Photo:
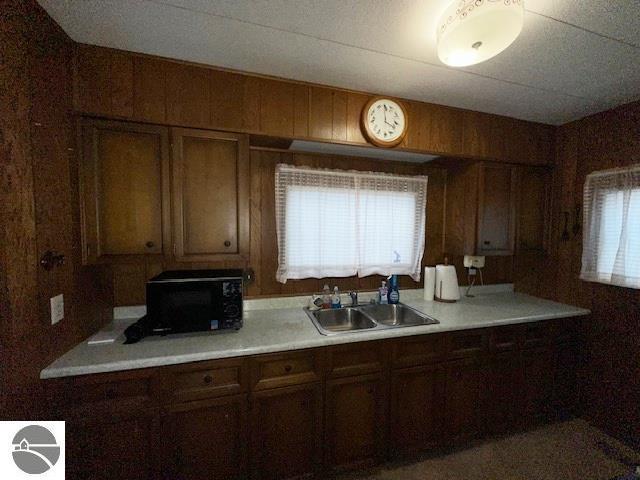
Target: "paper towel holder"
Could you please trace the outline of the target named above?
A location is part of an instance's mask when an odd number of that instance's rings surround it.
[[[455,303],[460,298],[459,289],[455,267],[449,266],[448,257],[445,257],[443,267],[451,267],[451,271],[443,278],[439,278],[439,273],[438,264],[436,267],[436,279],[434,300],[438,302],[447,303]]]

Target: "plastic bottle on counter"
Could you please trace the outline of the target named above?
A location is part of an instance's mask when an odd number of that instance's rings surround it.
[[[380,288],[379,289],[379,296],[378,300],[380,304],[387,304],[388,302],[388,289],[386,285],[386,281],[383,280]]]
[[[398,279],[397,275],[392,275],[389,277],[390,281],[388,296],[388,304],[399,304],[400,293],[399,295]]]
[[[338,286],[334,286],[334,292],[331,298],[331,308],[336,309],[341,308],[341,303],[339,291]]]
[[[322,303],[322,308],[327,309],[331,308],[331,294],[330,289],[328,284],[325,284],[323,288]]]

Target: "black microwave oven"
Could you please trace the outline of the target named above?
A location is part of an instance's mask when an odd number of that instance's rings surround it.
[[[148,335],[163,335],[177,333],[230,330],[239,330],[243,324],[243,270],[187,270],[185,271],[166,271],[150,279],[146,285],[146,316],[141,319],[125,331],[126,343],[133,343]]]

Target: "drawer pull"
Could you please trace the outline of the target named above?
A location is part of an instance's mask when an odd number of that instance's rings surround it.
[[[204,378],[204,382],[205,384],[209,384],[212,383],[213,379],[211,375],[206,375]]]
[[[286,365],[284,368],[285,372],[289,373],[290,371],[291,373],[292,367],[291,365],[290,365]]]
[[[231,242],[228,240],[227,239],[224,243],[224,246],[228,248],[229,247],[231,246]]]

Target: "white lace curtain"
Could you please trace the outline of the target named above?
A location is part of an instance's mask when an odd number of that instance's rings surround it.
[[[276,169],[275,180],[278,263],[277,280],[284,283],[289,279],[337,277],[402,274],[410,275],[414,280],[419,281],[425,241],[427,177],[413,177],[367,172],[316,169],[279,164]]]
[[[584,280],[640,289],[640,164],[631,167],[595,172],[587,176],[584,191],[584,219],[582,265],[580,278]]]

